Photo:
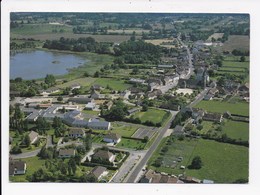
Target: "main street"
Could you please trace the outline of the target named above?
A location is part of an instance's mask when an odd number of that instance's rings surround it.
[[[128,183],[132,183],[136,182],[136,180],[139,174],[148,161],[151,156],[158,146],[164,135],[170,127],[173,120],[178,112],[177,111],[175,112],[171,111],[172,116],[171,117],[164,127],[160,128],[159,130],[159,134],[155,140],[152,145],[148,150],[147,152],[142,159],[142,160],[139,161],[139,163],[137,163],[124,182]]]

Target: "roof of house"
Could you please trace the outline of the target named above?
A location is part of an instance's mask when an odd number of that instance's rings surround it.
[[[82,129],[74,128],[70,128],[72,129],[69,129],[69,134],[80,134],[82,135],[86,132]]]
[[[93,157],[96,158],[106,159],[107,160],[111,158],[112,155],[113,157],[113,153],[110,152],[105,150],[98,150],[94,155],[93,153]]]
[[[36,138],[37,138],[39,134],[37,132],[33,131],[32,130],[29,134],[29,137],[31,142]]]
[[[65,148],[61,148],[59,151],[59,156],[74,156],[75,154],[75,149],[70,149],[72,148],[67,149]]]
[[[12,160],[10,161],[9,162],[9,175],[13,175],[16,169],[17,172],[18,171],[25,171],[26,167],[26,163],[23,161]]]
[[[105,138],[115,140],[117,140],[121,138],[121,135],[114,133],[110,133],[108,134],[107,134],[103,137]]]
[[[162,175],[160,174],[153,174],[152,181],[152,183],[160,183],[160,182]]]
[[[99,166],[97,166],[93,168],[91,172],[91,174],[92,174],[97,178],[99,178],[107,169],[105,167]]]

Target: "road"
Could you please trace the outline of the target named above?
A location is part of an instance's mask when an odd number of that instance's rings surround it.
[[[183,43],[180,37],[181,34],[179,34],[177,38],[177,39],[182,46],[186,49],[188,57],[188,65],[190,70],[189,75],[188,73],[185,77],[185,79],[189,79],[192,74],[194,74],[194,67],[192,61],[193,56],[190,51],[189,47]]]
[[[146,153],[146,151],[142,150],[144,151],[138,151],[130,152],[130,156],[127,159],[122,165],[115,176],[114,177],[110,182],[113,183],[120,183],[124,182],[127,177],[129,176],[128,173],[130,173],[134,166],[143,158]]]
[[[148,150],[144,157],[142,158],[140,162],[136,164],[136,165],[131,172],[130,172],[128,177],[125,182],[128,183],[132,183],[136,182],[136,180],[139,174],[142,170],[143,168],[146,164],[151,156],[158,146],[160,142],[164,136],[164,135],[170,127],[173,120],[178,112],[177,111],[175,112],[172,111],[171,114],[172,114],[171,118],[164,127],[160,128],[159,133],[159,134],[155,140],[152,145]]]

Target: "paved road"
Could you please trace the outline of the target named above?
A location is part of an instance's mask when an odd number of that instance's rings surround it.
[[[164,135],[170,127],[171,125],[172,120],[173,120],[178,112],[171,112],[172,114],[171,118],[167,123],[165,126],[160,129],[159,134],[152,145],[147,152],[140,162],[136,164],[136,165],[133,170],[129,175],[125,182],[129,183],[133,183],[137,181],[136,180],[143,167],[145,166],[151,156],[158,146]]]
[[[113,183],[120,183],[125,182],[126,178],[128,177],[128,173],[130,173],[135,165],[143,158],[146,153],[146,151],[137,151],[133,152],[130,152],[130,156],[128,158],[123,164],[120,168],[117,173],[114,177],[110,182]]]
[[[41,149],[38,149],[30,152],[20,153],[22,154],[11,155],[11,158],[14,159],[21,159],[26,158],[33,157],[37,155]]]

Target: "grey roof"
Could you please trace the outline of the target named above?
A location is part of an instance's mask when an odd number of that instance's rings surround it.
[[[9,175],[14,175],[16,169],[17,172],[18,171],[25,171],[26,167],[26,163],[23,161],[16,161],[13,160],[9,161]]]
[[[33,131],[32,130],[29,134],[29,137],[31,142],[37,137],[38,137],[39,134],[37,132]]]
[[[113,157],[113,153],[110,152],[105,150],[98,150],[93,156],[93,158],[100,158],[105,160],[109,160],[111,157],[112,155]]]
[[[92,174],[97,178],[99,178],[107,169],[104,167],[100,166],[96,166],[96,168],[95,166],[91,172],[91,174]]]

